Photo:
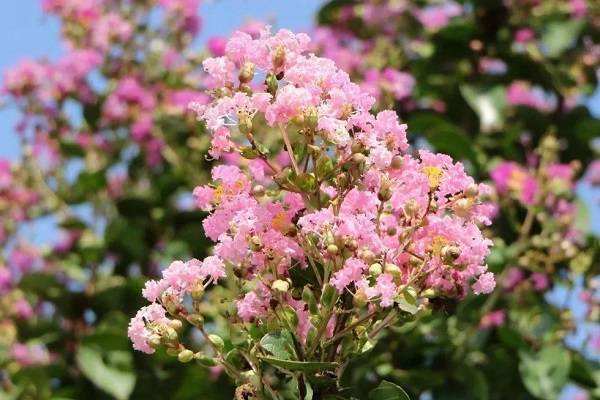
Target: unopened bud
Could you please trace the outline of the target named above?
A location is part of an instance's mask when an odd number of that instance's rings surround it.
[[[375,254],[370,250],[366,248],[364,248],[360,250],[358,255],[364,262],[368,264],[372,263],[375,258]]]
[[[355,307],[361,308],[365,306],[367,304],[368,298],[365,293],[364,290],[357,290],[353,298],[353,303]]]
[[[199,327],[203,326],[204,320],[203,316],[199,314],[189,314],[186,319],[189,323],[197,327]]]
[[[253,195],[256,197],[261,197],[265,195],[265,187],[261,185],[255,185],[252,190]]]
[[[180,351],[177,357],[179,361],[183,363],[186,363],[190,361],[194,358],[194,354],[191,350],[187,349]]]
[[[362,153],[364,149],[364,148],[363,144],[359,141],[354,141],[352,144],[351,149],[352,153]]]
[[[459,257],[461,253],[459,248],[456,246],[444,246],[441,250],[441,255],[444,262],[451,263],[455,261]]]
[[[339,253],[339,249],[337,245],[333,244],[331,244],[327,246],[327,250],[328,254],[332,255],[336,255]]]
[[[392,196],[392,192],[391,188],[387,185],[381,185],[381,186],[378,192],[378,199],[383,202],[390,200]]]
[[[370,265],[369,270],[370,275],[376,277],[380,275],[381,275],[383,269],[380,263],[374,263]]]
[[[384,272],[389,274],[395,277],[399,277],[401,273],[401,272],[400,268],[396,265],[392,263],[386,263],[385,265]]]
[[[238,112],[238,127],[241,133],[246,134],[248,134],[252,132],[253,125],[252,122],[252,118],[248,114],[244,112],[240,112],[239,114]]]
[[[287,292],[289,289],[290,285],[288,281],[277,279],[279,280],[276,280],[272,283],[271,288],[276,291],[283,292]]]
[[[345,247],[351,251],[356,251],[359,245],[357,240],[355,239],[350,239],[345,241]]]
[[[174,320],[169,320],[169,325],[174,329],[177,331],[178,331],[182,328],[182,324],[183,325],[181,321],[177,319],[172,319]]]
[[[404,207],[404,212],[407,217],[411,218],[416,216],[419,210],[419,207],[417,202],[413,199],[409,199],[406,203]]]
[[[239,79],[240,83],[247,83],[251,81],[254,77],[255,69],[255,65],[252,63],[247,61],[243,65],[240,70],[239,75]]]
[[[285,63],[286,56],[285,49],[284,47],[280,45],[275,50],[272,57],[272,61],[274,69],[277,70],[283,67]]]
[[[358,165],[364,164],[366,160],[366,156],[364,154],[360,153],[354,153],[352,156],[352,162]]]
[[[173,342],[177,340],[178,339],[178,335],[176,331],[172,327],[168,326],[165,326],[163,337],[167,342]]]
[[[397,155],[393,157],[391,163],[391,167],[394,169],[398,169],[402,167],[403,163],[403,157],[399,155]]]
[[[158,348],[158,345],[159,347],[161,342],[161,338],[159,335],[155,334],[152,334],[148,340],[148,344],[153,348]]]
[[[259,236],[252,236],[250,239],[250,247],[252,251],[260,251],[262,248],[262,242]]]
[[[223,350],[225,345],[223,339],[219,336],[214,334],[210,334],[209,336],[208,334],[208,338],[215,347],[220,351],[222,351]]]
[[[268,93],[272,95],[273,96],[275,96],[278,89],[279,84],[277,79],[275,75],[271,73],[268,73],[265,80],[265,85],[266,83]]]

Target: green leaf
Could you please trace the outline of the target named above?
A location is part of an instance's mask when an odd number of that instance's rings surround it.
[[[76,354],[76,361],[83,374],[98,387],[119,400],[123,400],[128,399],[134,388],[136,379],[133,369],[131,352],[125,351],[112,351],[105,354],[106,362],[103,358],[103,353],[96,347],[84,345],[79,347]]]
[[[418,309],[415,303],[414,299],[412,299],[405,295],[400,295],[395,300],[401,310],[413,315],[417,313]]]
[[[260,356],[260,359],[267,363],[272,365],[278,367],[291,371],[311,372],[324,371],[332,371],[336,369],[340,364],[333,362],[321,362],[299,361],[284,360],[276,358]]]
[[[568,21],[552,22],[548,23],[541,39],[545,52],[550,57],[557,57],[559,56],[576,42],[576,39],[584,26],[584,22],[577,20],[566,20]]]
[[[282,332],[266,335],[261,339],[260,344],[265,350],[272,354],[275,358],[283,360],[290,360],[295,357],[294,345],[293,344],[293,339],[289,331],[284,330]]]
[[[540,399],[556,399],[559,395],[562,388],[567,382],[569,374],[571,361],[569,351],[559,346],[544,347],[538,354],[534,354],[524,351],[520,352],[520,361],[519,368],[522,380],[525,386],[531,394]]]
[[[410,400],[410,398],[406,392],[399,386],[393,383],[383,380],[377,388],[373,389],[369,394],[369,400]]]

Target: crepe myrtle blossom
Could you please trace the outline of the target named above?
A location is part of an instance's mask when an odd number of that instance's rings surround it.
[[[466,172],[462,164],[443,154],[411,150],[407,140],[407,127],[392,110],[370,113],[376,100],[330,60],[308,53],[310,37],[283,29],[273,34],[267,26],[256,36],[236,31],[225,46],[224,55],[205,60],[204,67],[216,85],[211,103],[190,105],[212,135],[211,157],[236,163],[216,165],[212,171],[212,183],[197,187],[193,192],[197,207],[209,213],[202,223],[206,236],[215,242],[213,254],[203,260],[176,261],[163,271],[161,280],[148,282],[142,294],[152,304],[140,310],[129,326],[129,335],[136,349],[149,353],[161,345],[184,361],[203,359],[208,355],[239,383],[261,390],[241,377],[239,367],[229,364],[222,348],[223,339],[207,333],[204,318],[225,321],[252,342],[261,341],[248,332],[256,328],[264,335],[288,332],[297,349],[294,356],[307,360],[331,359],[335,361],[357,352],[363,341],[372,339],[384,328],[427,309],[431,297],[461,299],[469,293],[484,294],[493,291],[496,281],[484,262],[491,244],[479,227],[489,224],[494,210],[486,201],[492,189],[476,182]],[[186,321],[199,328],[208,347],[195,352],[185,346],[177,326]],[[203,315],[215,285],[219,284],[219,300],[231,306],[221,316]],[[262,344],[257,351],[258,362],[268,364],[269,346]],[[340,344],[346,337],[353,343],[343,350]]]

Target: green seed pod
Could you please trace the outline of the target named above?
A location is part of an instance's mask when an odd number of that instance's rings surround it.
[[[183,363],[186,363],[190,361],[194,358],[194,353],[190,350],[186,349],[179,352],[178,356],[178,360]]]

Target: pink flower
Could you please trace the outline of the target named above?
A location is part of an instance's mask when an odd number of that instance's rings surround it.
[[[534,289],[537,291],[543,291],[547,289],[549,285],[549,279],[547,275],[542,273],[536,272],[534,272],[531,276],[530,278],[533,284]]]
[[[367,266],[361,259],[351,258],[346,260],[343,268],[339,271],[335,272],[331,280],[331,284],[339,291],[337,292],[342,292],[346,287],[352,283],[357,282],[361,280],[363,275],[363,271],[366,270]]]
[[[505,323],[506,315],[505,310],[496,310],[489,313],[483,316],[481,320],[479,325],[481,329],[488,329],[501,326]]]
[[[534,39],[535,37],[535,32],[530,28],[524,28],[517,30],[515,34],[515,41],[519,43],[526,43]]]
[[[493,273],[489,272],[485,272],[487,273],[482,274],[473,285],[473,292],[476,294],[486,294],[492,292],[496,285]]]
[[[155,349],[151,346],[150,341],[158,334],[151,328],[163,324],[168,325],[170,320],[166,317],[166,310],[159,304],[153,303],[148,306],[141,308],[137,313],[135,317],[131,319],[128,329],[128,336],[132,342],[134,349],[149,354],[155,353]]]

